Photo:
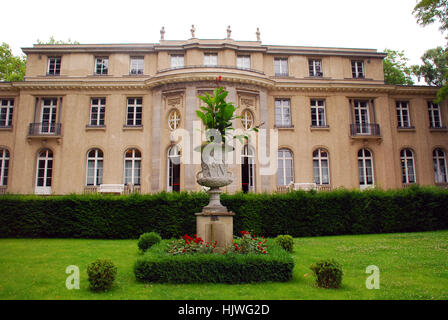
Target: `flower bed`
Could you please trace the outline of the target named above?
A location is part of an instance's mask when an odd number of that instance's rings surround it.
[[[204,282],[221,283],[241,283],[274,281],[281,282],[291,280],[293,272],[294,263],[291,255],[272,240],[257,241],[254,251],[246,253],[241,252],[242,248],[249,248],[242,242],[246,240],[253,244],[253,237],[249,240],[244,236],[234,245],[223,252],[217,253],[204,252],[190,247],[201,247],[200,238],[183,237],[182,241],[189,242],[189,249],[179,247],[180,243],[175,243],[165,240],[149,249],[144,256],[136,261],[134,268],[134,273],[137,280],[144,282],[196,283]],[[257,244],[262,250],[256,248]],[[178,249],[172,251],[173,247]],[[205,243],[204,247],[208,249]]]

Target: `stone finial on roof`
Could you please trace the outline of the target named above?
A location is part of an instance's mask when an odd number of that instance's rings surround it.
[[[164,40],[165,33],[165,29],[163,25],[160,31],[160,40]]]
[[[261,41],[260,32],[259,28],[257,27],[256,33],[257,41]]]
[[[195,32],[196,30],[194,25],[193,24],[190,31],[191,31],[192,38],[195,38]]]

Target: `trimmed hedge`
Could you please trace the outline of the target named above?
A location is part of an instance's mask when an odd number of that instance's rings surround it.
[[[244,283],[273,281],[280,282],[289,281],[292,277],[293,273],[294,263],[292,256],[273,242],[269,242],[269,254],[239,254],[235,253],[222,255],[218,253],[210,254],[195,254],[177,255],[173,256],[167,253],[167,246],[168,242],[166,240],[150,248],[145,255],[137,260],[134,266],[134,272],[136,279],[142,282],[175,283]]]
[[[426,231],[448,229],[448,190],[431,187],[411,187],[406,189],[385,191],[381,190],[356,191],[338,190],[330,192],[306,192],[300,191],[283,194],[246,194],[222,195],[222,203],[235,213],[234,222],[235,234],[244,229],[259,235],[274,237],[280,234],[288,234],[294,237],[347,234],[384,233]],[[194,213],[199,212],[208,202],[208,195],[204,193],[167,193],[163,192],[157,194],[120,196],[100,195],[34,196],[6,195],[0,196],[0,237],[91,238],[105,238],[116,239],[137,238],[143,233],[153,231],[159,233],[164,238],[177,238],[185,234],[195,234],[196,218]]]

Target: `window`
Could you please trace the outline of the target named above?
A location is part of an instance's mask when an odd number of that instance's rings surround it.
[[[252,112],[246,109],[246,110],[243,111],[241,116],[241,120],[243,127],[246,130],[250,130],[248,129],[252,128],[254,122],[254,118]]]
[[[288,76],[288,59],[286,58],[275,58],[274,61],[274,68],[275,76]]]
[[[179,127],[180,121],[180,114],[179,110],[175,109],[173,109],[169,114],[168,119],[168,123],[170,130],[175,130]]]
[[[142,124],[142,98],[128,98],[127,101],[127,116],[126,125],[129,126],[141,126]]]
[[[42,100],[41,111],[41,128],[40,133],[43,134],[52,134],[56,133],[56,124],[57,102],[57,98],[45,98]]]
[[[241,166],[242,174],[242,188],[243,192],[251,192],[255,191],[255,180],[254,182],[255,176],[255,152],[253,147],[247,144],[243,148],[242,156],[241,154],[242,160],[242,168]]]
[[[435,177],[435,182],[438,183],[447,183],[448,181],[447,166],[446,154],[442,149],[438,148],[433,151],[433,153],[434,173]]]
[[[183,68],[184,66],[184,55],[171,55],[171,68]]]
[[[410,128],[409,104],[407,101],[397,101],[396,104],[396,108],[397,118],[398,128]]]
[[[8,177],[9,165],[10,155],[8,150],[6,149],[0,148],[0,186],[6,186],[7,184]]]
[[[329,164],[328,153],[326,150],[322,149],[318,149],[313,152],[313,164],[314,182],[319,185],[328,184],[330,183],[329,168]]]
[[[207,66],[217,66],[218,64],[218,58],[217,54],[206,53],[208,54],[204,54],[204,65]]]
[[[321,77],[323,76],[322,69],[322,62],[321,60],[311,59],[309,61],[309,76],[312,77]]]
[[[326,126],[325,105],[325,101],[323,100],[316,100],[312,99],[311,102],[311,113],[312,127],[324,127]]]
[[[369,102],[365,100],[354,100],[354,109],[355,117],[356,133],[359,134],[370,134],[371,130],[370,121],[369,106]]]
[[[171,192],[179,192],[180,190],[180,151],[178,146],[174,144],[168,151],[168,191]]]
[[[290,104],[290,100],[288,99],[276,99],[275,102],[275,115],[276,127],[291,127],[291,123]]]
[[[14,99],[1,99],[0,102],[0,128],[5,128],[12,127],[13,108],[14,106]]]
[[[37,166],[36,193],[51,193],[52,179],[53,159],[53,155],[52,151],[48,149],[44,149],[38,153]]]
[[[60,75],[61,63],[61,57],[49,57],[48,60],[48,64],[47,75]]]
[[[135,149],[129,149],[125,152],[124,173],[124,185],[140,185],[141,162],[141,154],[139,150]]]
[[[248,55],[239,55],[241,56],[237,56],[237,68],[242,69],[250,69],[251,67],[251,63],[250,56]]]
[[[416,181],[415,172],[414,159],[414,155],[411,149],[403,149],[400,153],[401,166],[402,172],[402,183],[406,184],[415,183]]]
[[[362,189],[370,187],[374,186],[373,160],[373,159],[372,155],[370,151],[366,149],[361,149],[358,153],[358,164],[359,178],[360,188]]]
[[[428,102],[428,109],[430,124],[430,128],[441,128],[442,126],[441,118],[440,107],[438,104],[432,102]]]
[[[90,126],[104,126],[105,120],[105,105],[106,99],[104,98],[93,98],[91,99],[90,118]]]
[[[98,186],[102,184],[103,166],[103,152],[99,149],[93,149],[88,152],[87,159],[86,186]]]
[[[362,61],[353,61],[351,62],[352,66],[352,74],[353,78],[364,78],[364,62]]]
[[[95,72],[93,72],[97,75],[107,75],[108,73],[108,57],[96,57],[95,60]]]
[[[288,185],[292,182],[294,181],[293,166],[293,159],[292,152],[288,149],[280,149],[278,152],[278,158],[277,185],[280,186],[284,186]]]
[[[131,57],[130,60],[130,74],[133,75],[139,75],[143,74],[144,70],[144,57]]]

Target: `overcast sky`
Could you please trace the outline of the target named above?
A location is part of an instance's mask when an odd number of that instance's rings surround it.
[[[187,39],[191,37],[190,30],[192,23],[196,28],[196,37],[202,39],[225,39],[227,25],[231,25],[233,40],[256,40],[255,30],[260,27],[262,44],[332,47],[363,48],[373,48],[381,51],[385,48],[404,50],[413,65],[420,62],[420,57],[426,49],[446,44],[446,40],[438,29],[438,24],[420,28],[411,12],[417,0],[297,0],[293,1],[277,0],[228,0],[222,1],[200,0],[117,1],[89,0],[68,1],[42,0],[36,1],[4,0],[0,6],[3,12],[1,19],[0,41],[10,44],[15,54],[21,53],[20,47],[32,46],[38,39],[47,41],[52,34],[57,40],[66,40],[70,38],[81,43],[154,43],[159,41],[161,27],[166,26],[165,40]]]

